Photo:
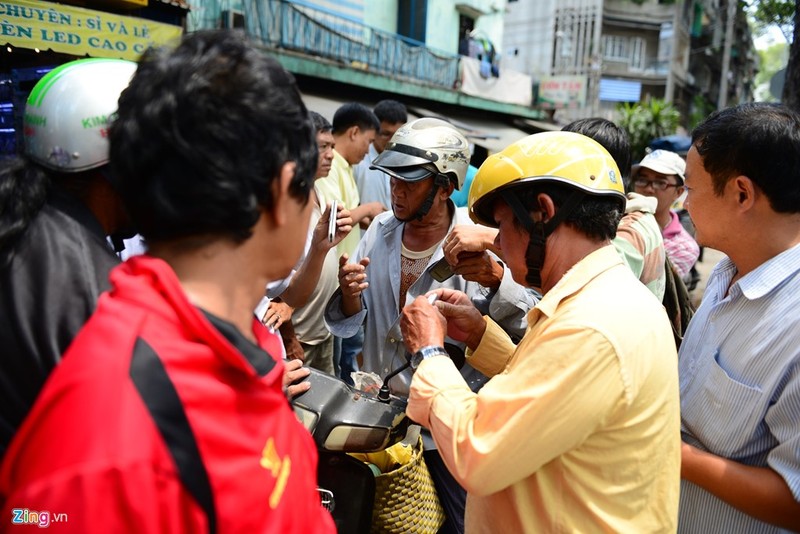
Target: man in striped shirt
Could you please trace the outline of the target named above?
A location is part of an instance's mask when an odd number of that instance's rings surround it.
[[[686,186],[689,192],[685,204],[694,222],[698,242],[728,254],[710,274],[702,304],[690,324],[680,350],[679,362],[683,448],[679,532],[730,532],[769,533],[800,529],[800,312],[800,116],[782,105],[748,104],[716,112],[695,129],[687,159]]]
[[[625,213],[619,223],[616,235],[612,242],[625,263],[648,289],[660,300],[664,298],[666,282],[665,263],[665,243],[656,216],[658,205],[658,199],[632,192],[628,192]],[[576,120],[563,127],[562,131],[579,133],[590,137],[606,148],[617,164],[627,189],[631,170],[631,151],[629,137],[625,130],[607,119],[595,117]]]

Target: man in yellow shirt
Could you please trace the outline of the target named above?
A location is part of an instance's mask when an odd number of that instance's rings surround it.
[[[500,229],[496,243],[516,281],[540,290],[544,297],[528,314],[529,329],[517,347],[489,317],[482,317],[463,294],[449,290],[436,290],[439,301],[434,306],[421,296],[405,309],[401,327],[416,372],[411,384],[408,416],[429,428],[448,469],[467,490],[466,527],[468,532],[667,532],[676,531],[680,464],[680,425],[676,352],[668,319],[659,301],[626,267],[610,243],[626,204],[621,177],[612,157],[596,141],[572,132],[550,132],[527,137],[485,160],[470,189],[469,208],[474,221]],[[444,334],[464,340],[472,352],[467,361],[492,379],[477,393],[471,392],[442,348]]]
[[[370,109],[359,103],[347,103],[338,108],[333,118],[332,131],[335,145],[333,162],[327,177],[321,179],[315,184],[329,200],[337,199],[346,209],[350,210],[353,221],[367,224],[376,216],[388,208],[379,202],[361,203],[357,185],[354,176],[354,166],[363,160],[380,126],[378,119]],[[354,224],[354,230],[338,244],[337,251],[340,256],[346,253],[349,257],[354,254],[361,236],[358,226]]]
[[[333,160],[327,176],[316,181],[315,186],[324,198],[329,201],[336,200],[349,211],[354,222],[352,231],[337,245],[337,255],[351,257],[355,254],[361,235],[359,223],[366,225],[377,215],[387,209],[379,202],[361,203],[354,175],[354,166],[363,160],[381,125],[372,111],[361,103],[352,102],[344,104],[338,108],[333,117],[332,131],[334,140]],[[334,367],[339,376],[349,384],[353,385],[351,373],[358,370],[357,355],[361,352],[363,343],[363,329],[350,338],[336,338],[334,342]]]

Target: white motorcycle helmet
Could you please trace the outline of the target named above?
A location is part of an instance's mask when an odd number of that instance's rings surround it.
[[[137,67],[135,62],[116,59],[83,59],[64,64],[47,73],[34,87],[28,98],[24,118],[25,153],[32,160],[51,170],[70,173],[83,171],[99,167],[108,163],[108,119],[117,111],[119,95],[127,86]]]
[[[453,180],[456,189],[460,190],[464,183],[470,159],[470,151],[468,142],[464,135],[448,122],[434,118],[420,118],[407,123],[397,130],[384,150],[372,163],[371,168],[378,169],[398,179],[411,182],[423,180],[436,173],[448,176]]]

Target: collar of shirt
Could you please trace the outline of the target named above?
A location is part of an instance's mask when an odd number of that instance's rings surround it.
[[[263,337],[265,347],[259,347],[243,336],[241,332],[231,323],[201,308],[198,308],[209,321],[244,357],[253,367],[259,376],[265,376],[275,365],[281,350],[280,346],[281,340],[275,333],[267,332]],[[268,354],[264,349],[271,349]]]
[[[800,244],[786,250],[758,266],[758,267],[738,280],[730,289],[732,295],[740,293],[750,300],[757,299],[766,295],[786,280],[800,271]],[[721,277],[722,286],[726,289],[736,272],[735,264],[726,256],[714,269],[712,275]]]
[[[553,315],[561,302],[579,291],[596,276],[618,265],[623,265],[621,258],[612,245],[607,245],[591,253],[582,259],[566,272],[553,288],[544,295],[540,301],[530,312],[528,318],[528,325],[533,324],[537,321],[535,314],[540,313],[549,317]]]
[[[337,167],[337,166],[341,168],[348,169],[352,170],[352,168],[348,161],[334,148],[333,151],[333,161],[332,168]]]
[[[203,311],[190,301],[172,267],[163,260],[146,255],[134,257],[119,266],[111,272],[110,277],[113,291],[123,299],[130,300],[147,310],[152,320],[176,324],[185,334],[198,342],[209,346],[217,358],[224,361],[226,365],[237,369],[249,375],[256,375],[265,368],[255,365],[250,359],[242,356],[242,345],[224,334],[231,332],[227,329],[219,330],[219,324],[213,324]],[[237,331],[238,338],[244,340],[252,347],[259,348]],[[265,352],[263,358],[270,357]]]
[[[370,143],[367,155],[366,154],[365,159],[367,159],[369,164],[376,159],[379,154],[373,143]]]
[[[681,224],[677,213],[673,211],[670,211],[671,220],[663,230],[664,239],[667,239],[679,234],[684,230]]]

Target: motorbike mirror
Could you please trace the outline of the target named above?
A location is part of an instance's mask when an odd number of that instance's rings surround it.
[[[390,392],[388,382],[393,377],[412,366],[412,355],[406,352],[406,363],[388,374],[385,378],[377,396],[378,401],[387,402],[390,400]],[[445,343],[445,348],[459,370],[464,365],[465,361],[464,351],[455,345],[447,343]],[[432,293],[426,297],[428,301],[432,306],[438,299],[438,294]]]
[[[406,355],[406,363],[396,369],[388,374],[383,380],[383,384],[378,392],[377,399],[382,402],[388,402],[390,399],[390,392],[388,384],[389,380],[411,366],[409,355]]]

